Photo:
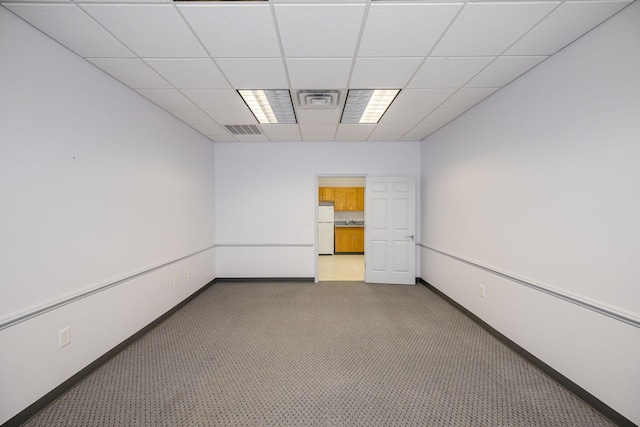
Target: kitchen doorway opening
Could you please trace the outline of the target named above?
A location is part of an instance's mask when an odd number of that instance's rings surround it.
[[[358,174],[357,176],[317,176],[317,244],[316,281],[365,281],[365,247],[364,243],[365,227],[364,197],[366,177]]]

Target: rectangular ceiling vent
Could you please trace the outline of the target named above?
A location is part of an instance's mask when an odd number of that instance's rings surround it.
[[[261,135],[262,133],[259,127],[255,125],[225,125],[225,127],[231,134],[236,135]]]
[[[299,108],[306,109],[316,109],[339,108],[340,91],[336,90],[299,90],[298,93]]]

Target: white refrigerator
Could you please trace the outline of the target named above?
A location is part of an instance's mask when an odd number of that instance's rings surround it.
[[[334,206],[319,206],[318,221],[318,250],[321,255],[334,253]]]

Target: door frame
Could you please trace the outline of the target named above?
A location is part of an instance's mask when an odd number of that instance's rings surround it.
[[[319,182],[321,178],[344,178],[348,179],[357,178],[361,178],[365,180],[364,189],[365,187],[365,204],[367,194],[366,181],[369,174],[363,173],[316,173],[314,182],[315,186],[314,191],[314,283],[319,283],[319,251],[318,232],[319,200]],[[367,234],[366,223],[365,225],[365,242]],[[365,264],[366,262],[366,250],[365,252]]]

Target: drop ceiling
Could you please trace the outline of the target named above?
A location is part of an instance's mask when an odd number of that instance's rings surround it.
[[[22,1],[0,1],[2,5],[54,39],[214,141],[420,141],[628,5],[633,0],[538,1],[452,1],[298,0],[181,2],[134,0]],[[297,124],[259,124],[236,91],[240,89],[289,89],[296,108]],[[378,124],[340,124],[341,111],[347,89],[402,89]],[[337,90],[340,94],[335,108],[300,108],[296,100],[299,90]],[[260,133],[232,134],[228,129],[249,124]]]

